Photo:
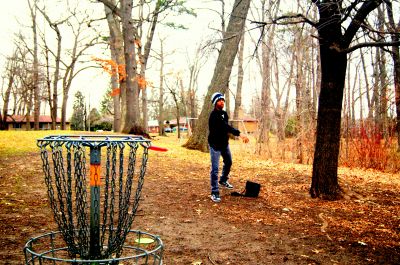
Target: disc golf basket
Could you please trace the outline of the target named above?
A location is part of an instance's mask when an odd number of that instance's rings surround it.
[[[158,264],[162,264],[162,257],[163,245],[161,239],[154,235],[136,230],[131,230],[131,225],[135,217],[138,207],[145,174],[148,157],[148,150],[153,149],[150,141],[141,137],[125,136],[50,136],[37,140],[37,144],[40,149],[46,186],[50,205],[59,231],[49,233],[30,239],[24,246],[25,264]],[[102,156],[106,156],[102,164]],[[91,161],[88,166],[87,160]]]

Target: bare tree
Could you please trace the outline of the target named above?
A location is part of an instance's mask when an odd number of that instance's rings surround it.
[[[122,113],[126,113],[126,105],[120,103],[126,101],[126,77],[122,68],[124,64],[123,43],[122,34],[120,24],[120,20],[118,16],[106,5],[104,5],[106,17],[110,34],[109,41],[111,55],[111,59],[113,63],[111,66],[112,68],[111,77],[112,93],[114,109],[114,121],[113,128],[115,132],[121,131],[121,127],[124,122],[123,120],[125,116],[122,115]],[[111,2],[116,5],[114,0]]]
[[[51,129],[56,130],[56,124],[58,113],[58,82],[60,78],[60,67],[62,47],[62,36],[59,27],[61,24],[65,23],[67,19],[64,19],[56,22],[51,20],[49,16],[46,13],[44,9],[38,8],[41,13],[50,26],[54,31],[56,35],[56,40],[57,46],[55,54],[48,45],[44,33],[42,36],[42,40],[44,44],[44,48],[46,57],[47,79],[48,87],[48,99],[50,107],[50,110],[52,121]],[[49,52],[54,56],[54,67],[53,78],[52,82],[53,86],[52,93],[50,87],[51,80],[50,71],[51,66],[50,63],[50,59]]]
[[[165,85],[171,95],[175,106],[176,114],[177,128],[178,138],[181,138],[180,122],[181,114],[181,109],[179,99],[181,98],[179,95],[179,83],[181,80],[182,79],[178,76],[176,76],[175,78],[174,76],[175,83],[172,85],[171,85],[167,82],[165,82]]]
[[[393,69],[394,83],[395,91],[396,117],[396,126],[398,146],[397,151],[400,152],[400,50],[399,45],[393,45],[392,47],[391,54],[394,66]],[[394,19],[393,5],[392,1],[386,0],[388,1],[384,1],[387,7],[388,24],[390,35],[392,42],[396,43],[400,43],[400,37],[398,33],[400,25],[400,20],[396,23]]]
[[[40,105],[40,101],[41,103],[40,96],[39,78],[38,53],[38,40],[36,16],[37,12],[36,11],[36,4],[37,0],[35,0],[32,4],[30,0],[27,0],[30,11],[32,22],[33,44],[33,74],[34,108],[34,128],[35,130],[39,130],[39,125]]]
[[[13,56],[10,56],[7,60],[7,65],[5,73],[3,80],[8,80],[6,89],[3,94],[2,92],[3,103],[3,107],[0,118],[0,130],[5,130],[7,125],[6,123],[7,119],[8,114],[9,116],[8,110],[10,101],[10,97],[13,86],[17,75],[16,71],[18,71],[17,66],[17,51],[14,51]]]
[[[287,23],[307,22],[318,30],[318,37],[320,49],[321,67],[321,92],[319,96],[319,102],[317,124],[317,131],[313,165],[312,181],[310,191],[311,196],[329,199],[335,199],[341,197],[341,189],[338,183],[337,171],[340,142],[341,115],[343,98],[344,83],[346,74],[347,60],[347,54],[359,48],[370,46],[382,46],[397,45],[400,43],[375,42],[377,41],[352,45],[352,41],[362,26],[365,31],[369,31],[372,29],[371,25],[365,25],[366,19],[383,1],[367,0],[369,1],[350,1],[345,3],[338,0],[325,1],[313,0],[313,4],[318,8],[319,16],[319,21],[313,21],[304,14],[283,16],[275,20],[275,22],[285,21]]]
[[[244,73],[243,67],[244,57],[244,52],[245,36],[243,33],[241,39],[239,46],[238,57],[238,68],[237,72],[238,76],[237,81],[237,86],[235,96],[235,101],[233,117],[234,121],[239,119],[239,113],[241,109],[242,105],[242,92]],[[233,127],[238,128],[239,123],[237,121]]]
[[[271,157],[271,152],[269,144],[269,133],[271,125],[270,116],[271,118],[271,83],[272,73],[271,69],[272,65],[273,43],[275,33],[276,25],[272,24],[261,36],[259,42],[261,46],[261,60],[260,69],[262,78],[261,97],[261,113],[257,138],[256,154],[260,154],[266,152]],[[280,1],[268,1],[268,4],[265,0],[261,0],[262,12],[261,20],[264,21],[266,20],[265,13],[266,15],[266,10],[271,10],[271,13],[276,13],[279,9]],[[263,32],[265,28],[263,26],[262,30]]]
[[[235,0],[226,32],[214,71],[214,73],[205,98],[202,110],[196,125],[194,132],[184,146],[190,149],[200,150],[204,151],[208,150],[207,144],[208,116],[212,107],[210,103],[210,96],[215,92],[219,90],[223,93],[227,92],[229,80],[234,60],[236,56],[243,29],[244,29],[246,18],[249,8],[250,0]]]
[[[165,75],[164,71],[165,65],[165,59],[164,46],[165,38],[160,38],[160,48],[159,52],[155,52],[156,56],[160,63],[159,76],[159,85],[158,106],[158,113],[157,113],[159,129],[159,135],[161,136],[165,135],[164,124],[164,99],[164,83]]]

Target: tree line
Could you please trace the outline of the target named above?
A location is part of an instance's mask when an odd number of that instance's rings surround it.
[[[187,148],[207,151],[207,119],[212,107],[209,100],[211,94],[217,91],[227,94],[227,109],[232,111],[232,118],[237,120],[242,107],[242,93],[250,93],[248,85],[252,83],[257,89],[252,98],[252,106],[246,110],[258,119],[258,130],[256,134],[256,153],[271,155],[271,131],[282,144],[288,135],[288,126],[292,124],[295,143],[294,153],[297,162],[304,163],[312,160],[313,172],[310,193],[312,197],[337,198],[341,193],[337,173],[343,136],[360,135],[371,138],[371,134],[365,131],[365,124],[373,124],[374,132],[386,140],[395,133],[400,147],[400,96],[399,33],[398,2],[386,0],[350,1],[329,0],[295,1],[290,4],[279,0],[256,0],[215,1],[220,9],[213,10],[221,17],[213,39],[204,40],[188,58],[186,73],[169,73],[165,71],[170,51],[164,49],[165,37],[155,38],[158,29],[166,26],[170,30],[187,26],[172,23],[167,19],[183,14],[195,15],[194,9],[188,8],[186,1],[161,0],[156,1],[110,0],[91,1],[92,5],[103,6],[104,16],[93,17],[70,6],[65,16],[55,19],[49,16],[44,0],[27,0],[31,12],[32,44],[20,35],[14,55],[9,57],[2,94],[4,102],[1,119],[3,125],[10,108],[8,102],[13,102],[13,113],[25,113],[28,121],[33,113],[36,126],[42,100],[49,106],[55,127],[60,94],[62,99],[61,114],[64,129],[69,91],[75,76],[94,63],[76,69],[77,63],[93,45],[105,44],[110,55],[108,59],[97,62],[110,73],[111,105],[114,131],[139,134],[146,133],[149,115],[158,120],[160,125],[164,124],[166,94],[172,99],[176,118],[183,116],[197,118],[193,133],[185,144]],[[206,59],[216,57],[214,70],[205,95],[200,93],[198,80]],[[37,26],[37,16],[45,20],[57,45],[50,47],[47,41],[49,33]],[[158,84],[151,84],[147,75],[152,63],[158,66]],[[63,31],[70,29],[73,45],[63,51]],[[106,22],[108,35],[96,34],[97,24]]]

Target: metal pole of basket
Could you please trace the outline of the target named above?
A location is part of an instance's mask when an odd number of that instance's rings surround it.
[[[89,251],[90,257],[96,257],[96,258],[100,256],[100,194],[100,185],[101,157],[101,149],[98,147],[91,147],[90,150],[90,194],[91,198],[90,211],[90,244]]]

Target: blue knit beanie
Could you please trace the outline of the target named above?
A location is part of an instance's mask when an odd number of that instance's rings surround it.
[[[211,101],[214,107],[215,105],[217,102],[217,101],[221,99],[225,100],[224,95],[222,93],[218,92],[214,93],[211,97]]]

